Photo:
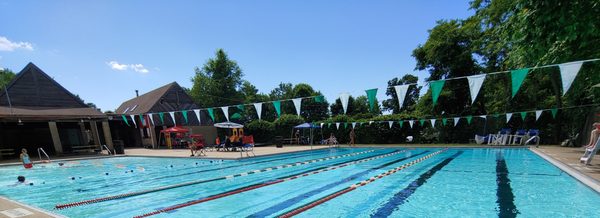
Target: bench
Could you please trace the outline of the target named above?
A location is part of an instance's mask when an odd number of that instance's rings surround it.
[[[14,156],[15,154],[14,149],[0,148],[0,159],[4,159],[5,156],[8,157]]]

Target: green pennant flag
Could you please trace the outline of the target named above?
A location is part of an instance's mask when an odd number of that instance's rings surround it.
[[[346,121],[344,124],[344,128],[346,129],[348,125],[348,123]]]
[[[128,120],[126,116],[125,115],[121,115],[123,119],[123,121],[127,124],[125,125],[130,126],[130,123],[129,125]]]
[[[188,123],[188,115],[186,110],[182,110],[181,113],[182,113],[186,124]]]
[[[558,110],[557,108],[552,108],[554,109],[550,109],[553,119],[554,118],[555,120]]]
[[[424,125],[425,120],[424,119],[420,119],[422,120],[419,120],[421,126],[425,126]]]
[[[470,115],[466,117],[468,123],[470,126],[473,117],[474,116]]]
[[[493,117],[495,118],[499,118],[500,114],[494,114]]]
[[[273,101],[272,103],[275,108],[276,112],[278,117],[280,117],[281,113],[281,103],[278,99],[277,101]]]
[[[398,120],[400,127],[401,129],[403,127],[403,123],[404,123],[401,119],[399,122]]]
[[[327,128],[330,128],[332,123],[328,123],[327,126]]]
[[[527,113],[528,112],[520,112],[521,117],[524,122],[527,114]]]
[[[432,91],[432,95],[433,105],[435,106],[436,104],[443,87],[445,83],[445,80],[439,80],[435,81],[431,81],[430,83],[430,87]]]
[[[365,90],[368,98],[370,109],[372,111],[373,111],[375,106],[376,100],[377,88],[373,89]]]
[[[237,107],[239,110],[243,112],[245,109],[245,105],[241,104],[243,105],[237,105]]]
[[[209,114],[209,115],[213,122],[215,122],[214,109],[212,108],[208,108],[207,110]]]
[[[161,121],[161,124],[165,125],[164,124],[164,113],[163,112],[159,112],[159,117]]]
[[[522,68],[524,69],[513,70],[509,73],[511,73],[511,79],[512,93],[512,97],[514,97],[517,93],[524,80],[527,75],[529,71],[529,68]]]
[[[315,98],[314,96],[314,100],[316,103],[320,103],[324,102],[324,96],[316,96]]]
[[[143,116],[143,114],[139,114],[140,119],[142,127],[143,126],[145,126],[145,120]]]
[[[444,126],[447,124],[447,118],[442,118],[442,122]]]

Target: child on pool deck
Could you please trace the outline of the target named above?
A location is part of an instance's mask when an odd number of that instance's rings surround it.
[[[32,168],[33,165],[30,159],[26,149],[24,147],[21,151],[20,158],[22,162],[24,167],[27,169]]]
[[[597,122],[592,125],[595,127],[591,132],[590,135],[590,140],[588,144],[583,146],[587,149],[589,148],[593,148],[594,147],[597,140],[600,135],[600,122]]]

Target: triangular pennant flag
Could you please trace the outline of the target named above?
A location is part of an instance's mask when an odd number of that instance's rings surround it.
[[[535,110],[536,122],[538,120],[542,113],[542,110],[537,110],[536,112]]]
[[[436,119],[430,119],[430,120],[432,127],[435,127]]]
[[[336,129],[340,130],[339,129],[340,123],[338,122],[336,122],[335,125],[336,125]]]
[[[341,93],[339,99],[340,97],[341,104],[342,102],[342,106],[344,113],[345,114],[346,114],[348,105],[349,95],[350,97],[349,93]]]
[[[474,102],[486,77],[486,74],[479,74],[481,75],[476,75],[467,77],[471,96],[471,101],[473,105]]]
[[[327,128],[331,128],[331,124],[333,123],[327,123]]]
[[[555,119],[557,114],[558,110],[557,108],[552,108],[554,109],[550,109],[553,119]]]
[[[401,129],[402,127],[403,129],[403,125],[404,121],[400,120],[402,121],[398,121]]]
[[[194,110],[193,110],[197,118],[200,125],[201,125],[201,120],[200,109],[196,109]]]
[[[390,128],[392,128],[394,121],[388,121],[389,127]]]
[[[344,129],[347,129],[348,123],[346,122],[344,122]]]
[[[354,129],[357,123],[355,122],[353,122],[352,125],[352,129]]]
[[[256,110],[259,121],[261,119],[262,105],[262,103],[255,103],[253,104]]]
[[[143,115],[141,114],[139,114],[140,119],[141,123],[142,128],[143,127],[146,126],[146,122]]]
[[[564,63],[559,65],[563,90],[562,89],[563,95],[569,90],[581,67],[583,63],[582,61],[580,61],[576,62]]]
[[[511,81],[512,93],[512,97],[514,97],[518,91],[520,87],[523,82],[529,71],[529,68],[522,68],[524,69],[513,70],[509,73],[511,73]]]
[[[126,124],[127,126],[131,126],[130,125],[126,116],[125,115],[121,115],[123,119],[123,120]]]
[[[424,119],[420,119],[419,122],[422,127],[424,126],[425,119],[424,121]]]
[[[239,109],[238,110],[243,112],[245,109],[245,105],[242,104],[240,105],[235,106]]]
[[[466,117],[467,121],[467,122],[470,126],[473,117],[474,116],[470,115]]]
[[[296,99],[292,99],[294,105],[298,116],[300,116],[301,110],[301,104],[302,98],[294,98]]]
[[[493,117],[495,118],[499,118],[500,114],[494,114]]]
[[[409,120],[410,129],[411,128],[413,128],[414,121],[413,120]]]
[[[396,85],[398,86],[394,86],[394,88],[396,92],[398,99],[399,109],[401,109],[403,105],[408,89],[410,85]]]
[[[376,100],[377,88],[372,89],[366,90],[365,90],[367,95],[368,101],[369,102],[370,110],[373,111],[375,107]]]
[[[324,123],[320,123],[320,127],[323,128]]]
[[[274,101],[272,103],[276,111],[278,117],[280,117],[281,113],[281,102],[278,100]]]
[[[478,117],[485,119],[487,119],[487,115],[481,115]]]
[[[369,121],[369,125],[370,125],[375,121]]]
[[[159,117],[161,121],[161,124],[164,125],[164,113],[163,112],[159,112]]]
[[[229,107],[225,106],[223,107],[221,107],[222,111],[225,116],[227,121],[229,121],[229,113],[228,111]]]
[[[134,125],[137,127],[137,124],[135,119],[135,115],[130,115],[130,116],[132,120]]]
[[[177,125],[176,122],[175,112],[169,112],[170,115],[175,126]]]
[[[520,112],[521,117],[524,122],[527,114],[527,113],[528,112]]]
[[[212,121],[215,122],[214,109],[212,108],[208,108],[207,110]]]
[[[432,91],[432,95],[433,105],[434,107],[436,105],[437,101],[445,83],[445,80],[439,80],[435,81],[431,81],[430,83],[430,87]]]
[[[184,118],[185,122],[185,124],[188,124],[188,116],[187,112],[189,111],[185,110],[182,110],[181,112]]]
[[[458,123],[460,119],[460,117],[456,117],[452,119],[454,120],[454,123],[455,128]]]
[[[507,113],[506,116],[506,122],[508,123],[510,120],[512,116],[512,113]]]
[[[315,98],[314,96],[314,100],[316,103],[320,103],[324,102],[324,96],[316,96]]]
[[[152,125],[155,126],[155,124],[153,119],[153,115],[151,112],[149,115],[148,113],[148,118],[149,118]]]
[[[443,126],[446,126],[447,124],[447,118],[442,118],[442,122]]]

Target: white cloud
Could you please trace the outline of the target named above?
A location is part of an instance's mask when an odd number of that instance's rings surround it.
[[[17,49],[22,49],[31,51],[34,50],[32,44],[28,42],[13,42],[8,39],[8,38],[1,36],[0,37],[0,51],[13,51]]]
[[[141,64],[123,64],[116,61],[110,61],[106,63],[112,68],[110,69],[121,71],[129,70],[130,69],[136,72],[143,74],[149,73],[150,71]]]

